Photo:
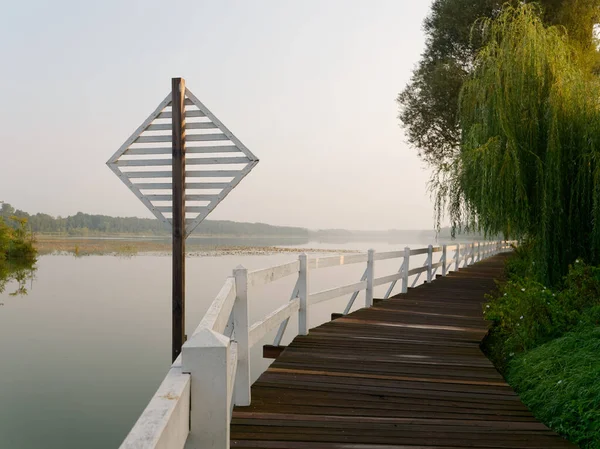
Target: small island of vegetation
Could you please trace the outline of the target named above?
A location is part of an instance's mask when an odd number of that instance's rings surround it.
[[[34,245],[34,241],[32,233],[27,229],[27,220],[23,218],[11,217],[8,224],[4,218],[0,216],[0,294],[5,290],[7,283],[14,280],[18,283],[18,287],[11,295],[15,296],[28,293],[25,287],[25,280],[31,276],[34,270],[37,252]]]

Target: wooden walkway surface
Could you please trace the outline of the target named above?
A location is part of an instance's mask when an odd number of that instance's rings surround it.
[[[309,335],[297,337],[252,387],[252,406],[234,408],[231,430],[231,448],[306,449],[380,449],[393,447],[403,449],[500,448],[576,448],[535,419],[478,347],[489,327],[481,312],[485,294],[495,288],[494,280],[502,275],[504,256],[498,255],[422,286],[370,308],[360,310],[311,330]]]

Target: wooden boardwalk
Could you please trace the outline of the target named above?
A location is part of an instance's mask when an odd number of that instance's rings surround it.
[[[505,448],[576,448],[535,419],[478,347],[489,327],[482,314],[483,295],[495,288],[494,279],[501,277],[504,257],[499,255],[478,263],[369,308],[360,310],[311,330],[310,335],[297,337],[252,387],[252,406],[234,408],[231,429],[231,448],[304,449],[380,449],[392,447],[400,449]]]

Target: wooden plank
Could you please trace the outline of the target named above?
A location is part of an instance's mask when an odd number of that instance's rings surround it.
[[[197,142],[218,141],[223,141],[230,140],[229,137],[224,134],[216,133],[210,134],[191,134],[186,136],[186,140],[193,142]]]
[[[281,323],[299,310],[299,299],[296,298],[267,315],[264,319],[253,324],[250,328],[249,344],[251,348],[254,345],[271,331],[278,327]]]
[[[203,194],[185,194],[185,200],[194,202],[203,201],[212,201],[217,198],[217,195]],[[172,201],[172,195],[168,194],[149,194],[145,196],[151,201]],[[159,207],[157,208],[163,212],[171,212],[171,210],[167,210],[163,207]],[[192,212],[195,211],[191,208],[186,208],[186,212]]]
[[[136,183],[135,185],[138,189],[143,190],[171,190],[172,188],[172,183]]]
[[[340,287],[338,287],[312,294],[310,294],[308,300],[311,305],[349,294],[366,289],[367,285],[367,281],[361,281],[359,282]]]
[[[428,248],[422,248],[420,249],[416,249],[410,250],[410,254],[411,256],[416,255],[427,254],[428,252]]]
[[[117,166],[130,167],[160,166],[172,166],[173,160],[171,159],[135,159],[123,160],[121,159],[115,162]]]
[[[227,326],[234,303],[236,294],[235,289],[235,282],[233,277],[228,277],[224,284],[204,315],[204,317],[195,331],[194,335],[199,332],[200,329],[207,328],[222,334]]]
[[[230,354],[228,366],[228,386],[227,390],[228,392],[228,396],[227,400],[229,405],[229,418],[230,420],[233,412],[234,402],[235,378],[236,380],[238,361],[238,343],[232,340],[230,348]]]
[[[368,254],[348,254],[350,255],[329,256],[318,258],[309,259],[308,263],[310,269],[315,269],[359,263],[363,263],[367,262]]]
[[[375,261],[382,260],[400,258],[404,257],[404,251],[393,251],[391,252],[386,252],[376,253],[374,257]]]
[[[124,172],[125,177],[132,179],[145,178],[172,178],[172,171],[135,171],[133,172]]]
[[[219,157],[215,158],[186,158],[186,165],[200,165],[235,164],[245,164],[251,161],[245,157]],[[172,159],[134,159],[124,160],[120,159],[114,163],[118,166],[129,167],[141,167],[164,166],[172,166]]]
[[[172,154],[172,149],[168,147],[131,147],[126,150],[125,155],[163,155]]]
[[[408,271],[408,276],[411,276],[415,274],[419,274],[427,271],[427,267],[425,266],[421,267],[419,267],[412,269]]]
[[[186,149],[186,153],[191,154],[202,154],[225,153],[240,153],[241,151],[237,146],[233,145],[221,145],[219,146],[188,146]]]
[[[190,405],[190,375],[182,373],[181,366],[173,366],[170,370],[147,406],[121,445],[120,449],[148,448],[159,449],[183,449],[189,433]]]
[[[223,189],[229,186],[229,183],[225,182],[208,182],[204,183],[192,182],[186,182],[186,190],[192,190],[215,189]]]
[[[280,356],[283,351],[287,348],[286,346],[264,345],[263,346],[263,358],[271,359],[275,359]]]
[[[294,261],[292,262],[269,268],[249,272],[249,285],[252,287],[259,287],[271,283],[288,276],[296,274],[297,275],[299,271],[299,261]]]
[[[203,117],[207,116],[201,111],[197,110],[186,110],[185,113],[185,117],[188,118],[192,118]],[[158,114],[156,118],[159,119],[168,119],[172,118],[172,112],[170,111],[165,111],[159,114]]]
[[[186,140],[192,142],[220,141],[230,140],[229,138],[223,134],[217,133],[213,133],[209,134],[192,134],[186,135]],[[142,135],[134,141],[135,144],[156,143],[167,142],[171,141],[171,135]]]
[[[186,162],[189,165],[210,165],[233,164],[246,164],[252,162],[246,157],[215,157],[213,158],[188,158]]]
[[[191,171],[186,171],[186,176],[192,178],[215,177],[227,178],[230,177],[235,177],[241,174],[243,171],[220,170],[202,171]],[[231,185],[230,183],[227,185]]]
[[[396,273],[389,275],[374,279],[374,285],[377,286],[387,284],[394,281],[398,280],[402,278],[402,273]]]
[[[186,129],[213,129],[218,127],[210,122],[186,122]],[[146,129],[146,131],[155,131],[166,130],[170,131],[172,128],[172,124],[150,124]]]

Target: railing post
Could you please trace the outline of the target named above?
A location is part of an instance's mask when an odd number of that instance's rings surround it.
[[[447,245],[443,245],[442,250],[442,276],[446,276],[447,274],[447,264],[446,266],[447,258]]]
[[[477,242],[477,262],[481,261],[481,257],[480,242]]]
[[[234,401],[236,405],[245,406],[250,405],[251,399],[251,393],[249,347],[249,318],[248,295],[248,273],[246,268],[239,266],[233,271],[235,280],[236,296],[233,309],[234,327],[235,340],[237,343],[238,358],[234,392]]]
[[[374,290],[374,262],[375,249],[368,249],[367,274],[367,280],[366,278],[367,284],[366,291],[365,306],[370,308],[373,304]]]
[[[409,268],[410,248],[406,246],[404,250],[403,271],[401,290],[401,293],[407,293],[408,287],[408,274]]]
[[[309,290],[309,280],[308,257],[306,254],[301,254],[299,257],[300,266],[299,271],[299,280],[298,284],[300,305],[299,312],[299,327],[298,331],[299,335],[308,335],[309,327],[309,321],[308,310],[309,306],[308,302]]]
[[[433,247],[430,243],[430,245],[428,245],[427,268],[427,283],[433,282],[432,281],[432,267],[433,251]]]
[[[232,367],[229,366],[230,342],[228,338],[207,328],[203,328],[189,339],[182,347],[182,372],[190,374],[191,378],[190,433],[187,440],[189,447],[200,447],[208,449],[230,449],[230,402],[232,393],[230,389],[229,374]]]
[[[456,253],[455,262],[455,271],[458,271],[460,266],[460,243],[457,243]]]

